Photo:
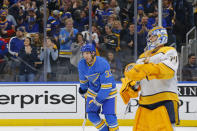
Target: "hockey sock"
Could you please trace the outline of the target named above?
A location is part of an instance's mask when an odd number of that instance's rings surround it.
[[[109,131],[109,130],[104,120],[103,121],[97,113],[88,113],[88,118],[94,125],[99,131]]]
[[[112,114],[113,115],[105,115],[105,118],[107,123],[109,127],[109,131],[119,131],[119,127],[117,122],[117,118],[116,115]]]

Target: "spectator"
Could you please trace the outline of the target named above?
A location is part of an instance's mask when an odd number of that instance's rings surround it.
[[[17,57],[18,55],[18,53],[20,50],[24,45],[24,35],[25,31],[23,27],[19,27],[18,29],[17,27],[16,36],[14,37],[12,37],[9,43],[9,47],[8,48],[9,52],[13,57]]]
[[[187,20],[187,24],[186,22],[187,26],[186,24],[187,28],[187,32],[188,31],[192,28],[193,28],[194,24],[194,19],[193,4],[194,0],[185,0],[186,14]]]
[[[114,14],[119,15],[120,9],[120,7],[118,5],[117,0],[111,0],[110,3],[110,8],[112,8],[112,9],[114,13]]]
[[[60,3],[59,4],[59,0],[48,0],[48,8],[52,10],[57,10]],[[51,12],[50,11],[50,13],[51,13]]]
[[[3,7],[4,7],[8,8],[10,5],[10,4],[9,0],[3,0]]]
[[[151,29],[153,28],[151,24],[148,23],[148,17],[147,16],[143,16],[140,23],[138,20],[138,26],[137,27],[138,33],[142,33],[147,32]]]
[[[128,29],[129,23],[128,19],[124,19],[123,22],[122,26],[123,30]]]
[[[79,33],[80,32],[84,31],[85,27],[84,29],[85,25],[88,25],[89,20],[88,22],[89,19],[87,14],[88,13],[82,10],[76,10],[74,13],[74,18],[73,16],[74,20],[74,25],[73,23],[74,27],[74,28],[78,29]]]
[[[111,71],[116,81],[120,81],[121,75],[122,71],[121,73],[122,69],[122,66],[120,60],[115,58],[115,56],[113,52],[109,51],[107,54],[107,59],[110,65],[111,69]]]
[[[113,10],[109,7],[109,2],[107,0],[103,0],[105,1],[102,1],[102,6],[103,4],[102,8],[98,8],[96,11],[96,18],[97,22],[96,20],[98,26],[102,27],[106,26],[104,25],[107,24],[108,17],[113,14]]]
[[[7,15],[7,11],[5,10],[1,10],[0,13],[0,30],[2,34],[3,39],[4,38],[8,38],[12,37],[15,32],[15,29],[13,24],[11,23],[13,22],[11,22],[6,19]]]
[[[134,57],[134,36],[135,26],[132,22],[132,24],[130,24],[127,30],[126,29],[124,33],[123,31],[121,35],[121,39],[120,43],[121,47],[120,55],[121,61],[123,65],[128,65],[126,64],[130,63],[134,61],[133,55]],[[139,34],[138,37],[139,39]],[[128,57],[125,57],[126,56]]]
[[[25,28],[27,33],[38,33],[39,31],[39,24],[37,22],[37,16],[35,12],[35,9],[33,8],[29,8],[28,11],[27,22],[25,24]]]
[[[12,15],[16,20],[19,15],[19,11],[21,7],[24,11],[25,10],[23,5],[22,4],[23,1],[19,1],[17,2],[11,6],[10,6],[8,10],[9,10],[9,14]]]
[[[168,41],[167,45],[169,45],[173,43],[176,43],[176,38],[174,34],[173,33],[173,26],[174,22],[173,24],[174,18],[174,11],[171,4],[170,0],[164,0],[162,1],[163,3],[163,12],[162,16],[163,14],[163,19],[165,19],[166,23],[166,27],[168,35]]]
[[[43,42],[43,37],[42,39],[43,36],[38,33],[35,33],[33,36],[34,40],[33,38],[33,42],[34,46],[38,49],[36,50],[40,50]]]
[[[15,18],[11,15],[9,14],[8,9],[9,8],[4,8],[4,9],[6,13],[6,19],[10,22],[15,26],[17,26],[17,24]]]
[[[11,56],[11,76],[13,76],[13,78],[9,80],[16,81],[17,81],[18,70],[20,65],[20,61],[17,59],[19,52],[24,46],[24,35],[25,31],[23,27],[19,27],[18,29],[17,27],[16,36],[11,38],[8,45],[8,50]]]
[[[48,35],[53,36],[56,31],[57,28],[59,28],[60,22],[60,11],[59,10],[55,10],[53,11],[51,16],[49,16],[47,23],[47,31]]]
[[[96,26],[94,25],[92,25],[92,39],[94,43],[96,43],[97,46],[99,44],[99,40],[98,35],[96,31]],[[89,30],[88,32],[89,28],[87,31],[83,31],[82,34],[85,40],[88,41],[90,40]],[[88,27],[88,26],[87,25],[87,27]]]
[[[57,46],[55,44],[52,39],[53,38],[49,38],[48,36],[46,43],[46,53],[47,61],[46,59],[47,71],[47,81],[56,81],[57,66],[58,52]],[[44,48],[42,46],[40,56],[40,60],[43,61],[45,56]],[[41,77],[41,81],[43,80]]]
[[[112,32],[118,35],[120,35],[120,33],[122,30],[122,26],[120,21],[119,20],[115,20],[113,24]]]
[[[65,25],[66,18],[67,19],[71,18],[71,13],[69,12],[65,12],[64,14],[63,12],[60,18],[60,28],[63,28]]]
[[[104,36],[104,42],[102,46],[103,48],[105,58],[107,54],[106,55],[107,51],[111,50],[111,51],[115,52],[119,51],[120,48],[118,42],[118,37],[116,36],[115,35],[112,31],[112,25],[108,24],[105,26],[105,30],[106,34]],[[117,54],[116,55],[117,57]]]
[[[0,38],[0,74],[4,72],[4,69],[6,65],[7,60],[6,62],[6,56],[8,52],[7,45],[5,44],[7,44],[4,39]]]
[[[142,19],[142,17],[146,16],[144,12],[144,10],[143,6],[138,6],[137,10],[138,10],[137,16],[137,20],[138,24],[141,23]]]
[[[75,10],[73,11],[78,10],[82,10],[83,8],[83,1],[81,0],[71,0],[72,4],[72,10]]]
[[[119,17],[120,15],[121,23],[124,19],[128,19],[132,21],[129,22],[133,22],[134,10],[134,0],[125,0],[125,2],[122,2],[122,0],[121,1],[122,6],[121,4],[120,7],[120,12]]]
[[[153,13],[151,13],[150,17],[148,19],[148,24],[151,25],[153,26],[151,27],[155,27],[158,26],[158,10],[155,9]],[[164,18],[162,18],[162,25],[165,29],[167,26],[167,24]]]
[[[26,14],[22,7],[20,7],[19,10],[19,12],[16,18],[17,26],[17,27],[24,26],[26,18]]]
[[[24,46],[20,51],[18,55],[18,58],[20,62],[19,71],[19,81],[22,82],[33,82],[35,77],[36,69],[35,67],[35,63],[37,59],[37,53],[36,48],[32,46],[32,43],[31,38],[27,37],[26,37],[24,42]]]
[[[63,57],[70,58],[71,54],[70,52],[71,52],[70,48],[72,43],[75,39],[76,35],[78,32],[78,30],[74,28],[73,27],[73,20],[70,18],[71,19],[67,19],[65,22],[65,28],[61,28],[59,36],[60,48],[60,57]]]
[[[141,25],[140,23],[138,26],[138,37],[139,37],[138,41],[138,45],[137,54],[140,54],[144,52],[144,47],[145,49],[147,36],[149,30],[152,29],[152,25],[148,24],[148,18],[149,17],[146,16],[142,17]]]
[[[74,41],[76,37],[76,35],[78,32],[78,30],[74,28],[73,27],[73,20],[71,19],[67,19],[65,23],[65,28],[61,28],[60,30],[59,39],[60,45],[60,49],[59,56],[60,64],[65,67],[66,65],[65,73],[68,74],[73,73],[74,69],[75,70],[74,66],[70,63],[70,58],[72,54],[71,47],[71,45]]]
[[[86,40],[84,39],[82,34],[80,33],[79,32],[76,36],[76,42],[73,42],[71,46],[72,54],[70,59],[70,63],[76,67],[78,67],[78,63],[79,61],[82,57],[82,55],[80,51],[82,46],[86,43]]]
[[[112,14],[108,17],[107,24],[109,24],[113,25],[114,21],[117,20],[117,15],[113,14]]]
[[[156,4],[155,0],[147,0],[146,4],[144,5],[142,6],[144,6],[144,10],[145,14],[147,14],[149,17],[153,15],[151,14],[153,14],[155,10],[155,6]]]
[[[182,77],[183,81],[197,81],[197,69],[196,58],[195,54],[190,54],[188,57],[188,63],[183,67],[182,72]]]
[[[187,30],[185,25],[188,23],[186,19],[186,9],[184,5],[184,0],[174,0],[173,2],[173,6],[174,10],[176,13],[175,20],[176,20],[175,24],[173,28],[173,32],[176,36],[177,51],[180,52],[181,50],[182,43],[185,43],[186,39],[185,38]]]

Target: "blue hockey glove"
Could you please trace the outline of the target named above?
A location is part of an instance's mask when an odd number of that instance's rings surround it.
[[[79,93],[83,98],[87,98],[87,90],[82,90],[81,86],[79,89]]]
[[[100,108],[102,104],[98,102],[94,99],[95,100],[91,100],[89,103],[89,109],[93,112],[97,112]]]

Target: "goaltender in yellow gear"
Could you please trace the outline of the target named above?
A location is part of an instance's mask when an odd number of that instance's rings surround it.
[[[148,45],[147,50],[137,59],[136,63],[132,63],[126,66],[124,73],[125,77],[121,79],[122,85],[120,92],[121,97],[126,105],[130,100],[130,98],[135,98],[139,96],[139,106],[136,113],[135,117],[135,121],[133,131],[174,131],[174,125],[179,124],[178,109],[179,105],[178,104],[179,100],[178,98],[177,77],[176,77],[178,66],[178,58],[176,49],[172,47],[164,46],[166,42],[162,42],[163,39],[166,39],[167,35],[166,30],[162,27],[154,27],[149,33],[150,38],[148,38]]]

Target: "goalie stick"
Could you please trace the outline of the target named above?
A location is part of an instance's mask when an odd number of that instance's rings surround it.
[[[131,106],[131,102],[129,100],[129,103],[128,103],[124,113],[124,115],[123,119],[125,119],[125,118],[130,106]],[[131,87],[129,88],[131,88],[135,91],[137,91],[140,84],[140,82],[138,81],[135,83],[137,84]]]
[[[84,131],[85,131],[85,126],[87,119],[87,117],[86,106],[87,102],[85,97],[85,115],[82,126],[83,130]]]

